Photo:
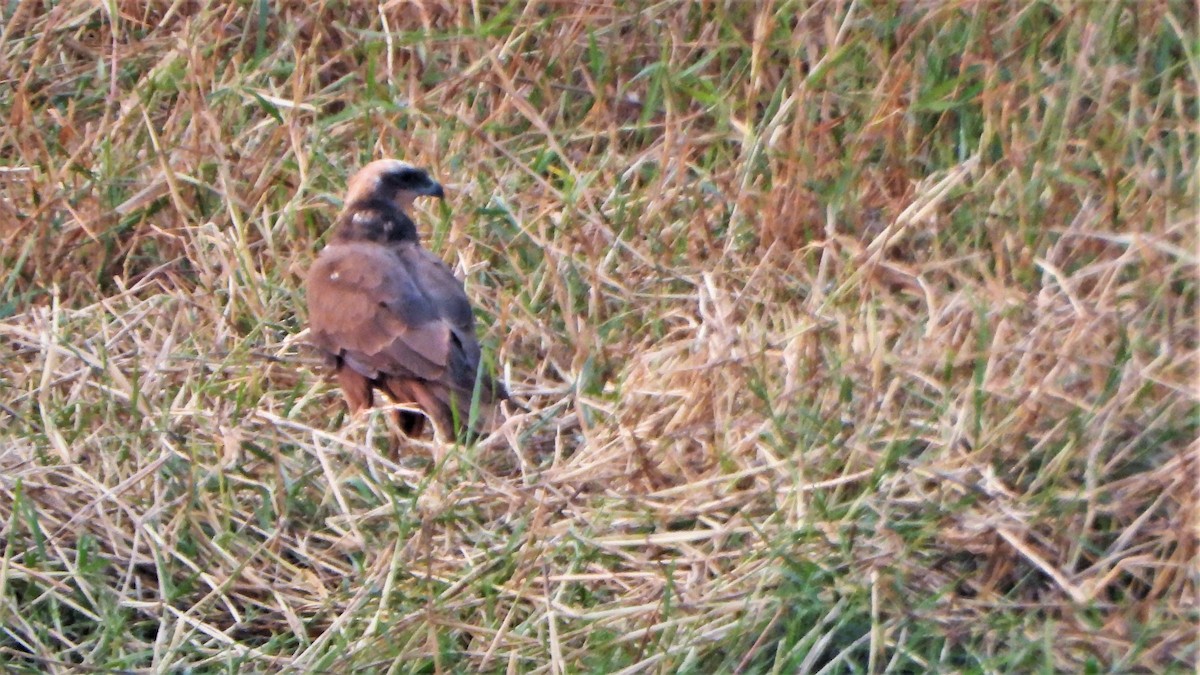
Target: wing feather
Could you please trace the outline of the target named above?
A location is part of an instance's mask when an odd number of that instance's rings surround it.
[[[310,271],[307,284],[311,332],[316,345],[328,353],[342,358],[349,367],[371,379],[386,375],[416,378],[439,383],[453,391],[471,393],[480,364],[480,349],[475,336],[473,315],[462,284],[440,259],[413,243],[385,246],[368,242],[334,243],[323,250]],[[494,398],[491,386],[485,388],[485,401]]]

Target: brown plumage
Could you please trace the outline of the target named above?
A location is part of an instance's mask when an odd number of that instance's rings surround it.
[[[414,222],[406,214],[416,196],[425,195],[443,198],[443,188],[423,170],[397,160],[379,160],[364,167],[349,181],[344,208],[328,245],[322,250],[307,277],[307,291],[311,337],[316,346],[332,358],[338,379],[352,414],[372,406],[374,390],[383,390],[394,402],[414,404],[432,419],[438,431],[446,438],[462,437],[467,430],[472,396],[478,385],[481,411],[507,397],[504,387],[482,372],[472,310],[463,287],[444,262],[420,246]],[[408,435],[417,435],[424,429],[425,415],[402,410],[397,414],[401,429]]]

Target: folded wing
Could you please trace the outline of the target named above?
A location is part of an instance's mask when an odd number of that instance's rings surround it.
[[[365,242],[332,244],[324,249],[310,271],[307,286],[311,330],[314,343],[364,377],[374,381],[388,376],[418,380],[439,385],[429,389],[445,404],[462,405],[462,395],[470,397],[480,365],[480,349],[474,333],[474,319],[463,287],[443,262],[415,244],[404,243],[388,246]],[[482,398],[487,403],[503,393],[486,378]]]

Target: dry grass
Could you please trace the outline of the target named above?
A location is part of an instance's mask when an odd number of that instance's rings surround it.
[[[1185,3],[831,2],[578,3],[334,2],[152,3],[4,2],[0,60],[0,264],[0,667],[60,673],[84,666],[119,671],[862,672],[1183,671],[1197,664],[1197,84],[1196,11]],[[417,441],[392,454],[383,415],[353,422],[303,343],[301,276],[335,214],[347,173],[381,155],[426,165],[453,190],[446,203],[420,212],[426,243],[458,269],[479,309],[485,346],[528,408],[479,445],[450,452]]]

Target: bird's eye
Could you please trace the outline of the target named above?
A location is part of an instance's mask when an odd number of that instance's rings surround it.
[[[416,190],[426,185],[430,181],[425,172],[419,169],[411,168],[405,168],[389,174],[385,178],[387,184],[394,189],[401,190]]]

